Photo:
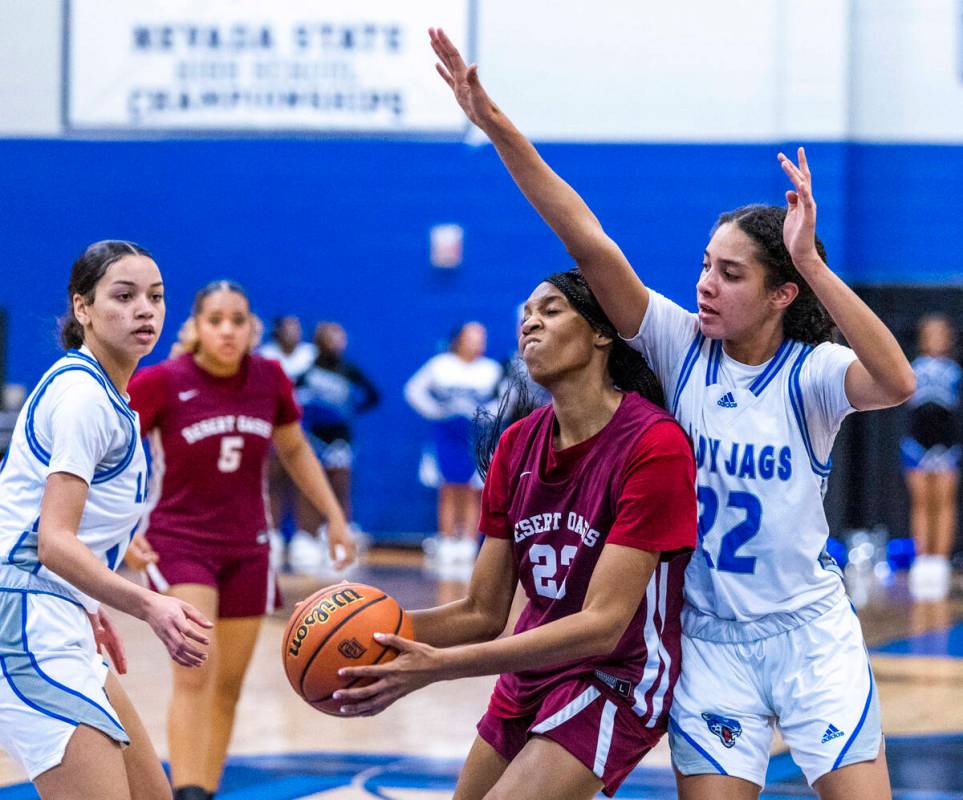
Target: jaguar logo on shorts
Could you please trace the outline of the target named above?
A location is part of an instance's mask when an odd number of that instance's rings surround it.
[[[344,657],[352,659],[358,659],[368,650],[355,638],[344,640],[340,642],[337,649]]]
[[[742,731],[741,723],[737,719],[728,718],[712,713],[705,712],[701,715],[706,722],[710,732],[718,736],[723,745],[727,748],[732,748],[735,744],[737,738],[741,735]]]

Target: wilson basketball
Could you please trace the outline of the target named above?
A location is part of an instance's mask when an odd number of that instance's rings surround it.
[[[341,667],[364,666],[390,661],[398,654],[394,649],[376,642],[372,635],[377,632],[394,633],[406,638],[414,638],[410,621],[395,600],[380,589],[359,583],[340,583],[317,591],[297,605],[286,627],[282,641],[282,657],[285,673],[293,689],[309,704],[325,713],[338,716],[341,703],[332,699],[332,693],[338,689],[368,683],[369,679],[343,680],[336,674]]]

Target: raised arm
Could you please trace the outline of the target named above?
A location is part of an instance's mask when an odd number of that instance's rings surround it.
[[[804,150],[801,146],[798,150],[798,165],[781,153],[777,156],[794,189],[786,192],[788,208],[784,228],[784,241],[798,271],[807,282],[841,331],[858,357],[847,370],[844,389],[851,405],[860,410],[880,409],[897,405],[907,400],[915,389],[915,377],[911,367],[895,338],[879,317],[828,267],[818,254],[815,244],[816,207],[812,189],[812,177]]]
[[[529,201],[560,239],[586,278],[606,313],[623,336],[631,337],[637,334],[648,304],[648,291],[618,246],[604,231],[599,221],[577,192],[551,169],[532,145],[485,92],[478,78],[477,65],[467,66],[458,50],[441,29],[429,29],[431,44],[439,60],[436,69],[452,90],[458,103],[470,121],[486,133],[515,182]]]

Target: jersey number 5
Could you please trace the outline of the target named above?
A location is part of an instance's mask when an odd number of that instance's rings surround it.
[[[715,523],[719,509],[719,497],[711,487],[699,485],[697,489],[697,496],[700,507],[698,530],[700,545],[708,567],[728,572],[748,574],[755,573],[756,556],[736,556],[736,551],[759,532],[761,525],[762,508],[758,497],[748,492],[736,491],[729,493],[727,507],[744,511],[746,515],[744,520],[726,532],[721,541],[718,556],[718,565],[714,564],[712,557],[705,548],[703,540]]]
[[[559,585],[555,579],[559,564],[566,566],[570,564],[577,551],[577,547],[572,545],[563,546],[558,557],[553,546],[544,544],[533,544],[529,549],[529,558],[533,566],[533,575],[536,592],[540,595],[552,599],[562,599],[566,592],[565,579]]]
[[[220,455],[217,464],[219,471],[226,473],[234,472],[238,470],[241,462],[241,451],[244,444],[244,440],[242,436],[226,436],[221,439]]]

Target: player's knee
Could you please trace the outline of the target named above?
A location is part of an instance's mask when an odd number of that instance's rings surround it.
[[[232,709],[237,703],[239,699],[241,690],[241,681],[228,680],[228,681],[218,680],[214,688],[214,701],[217,706],[222,709]]]
[[[174,687],[175,693],[186,694],[195,694],[207,692],[211,689],[214,681],[214,674],[207,663],[201,666],[192,668],[181,667],[175,668],[174,679]]]

